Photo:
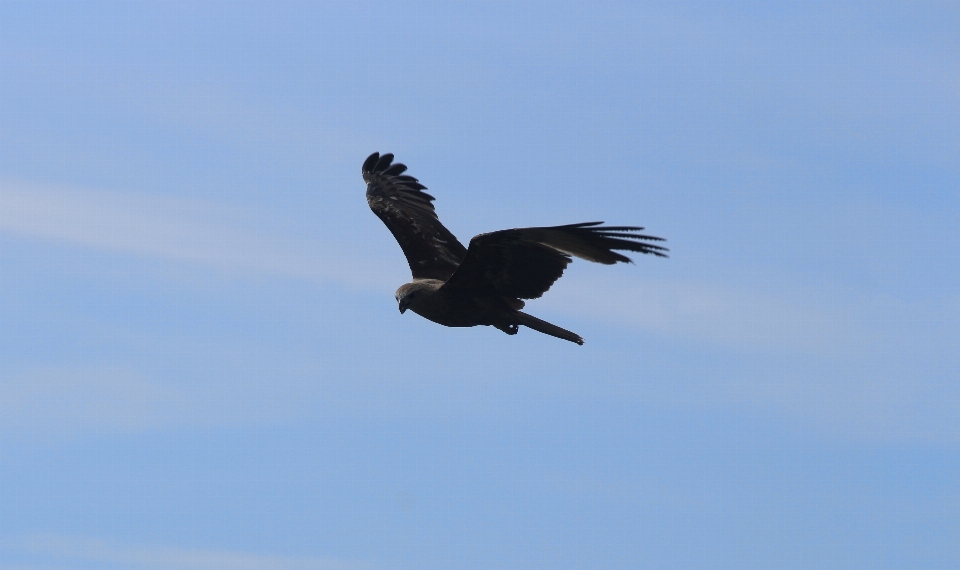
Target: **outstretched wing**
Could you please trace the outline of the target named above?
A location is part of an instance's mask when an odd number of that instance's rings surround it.
[[[365,161],[362,168],[363,179],[367,184],[367,200],[371,209],[384,223],[391,232],[403,250],[414,278],[426,278],[446,280],[454,273],[468,251],[440,222],[431,203],[435,198],[422,191],[426,189],[416,178],[403,174],[407,167],[400,163],[392,164],[393,154],[372,153]]]
[[[602,221],[561,226],[513,229],[481,234],[471,240],[465,257],[457,270],[443,287],[461,293],[471,295],[486,295],[495,294],[511,298],[536,299],[546,292],[561,275],[574,256],[591,261],[606,264],[632,261],[614,250],[631,251],[665,257],[668,249],[650,242],[665,241],[661,238],[634,233],[644,229],[639,227],[601,226]]]

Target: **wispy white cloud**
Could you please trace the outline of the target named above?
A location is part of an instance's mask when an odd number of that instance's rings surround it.
[[[770,348],[823,353],[848,352],[874,340],[876,336],[863,328],[849,309],[821,304],[814,305],[800,300],[754,292],[741,291],[728,286],[618,278],[588,278],[569,276],[540,302],[549,307],[608,321],[646,329],[658,333],[735,348]]]
[[[362,570],[386,567],[365,562],[344,560],[266,555],[231,551],[181,549],[169,547],[148,547],[123,545],[95,539],[51,536],[33,536],[3,542],[4,549],[8,554],[16,553],[19,558],[29,560],[16,565],[6,564],[0,566],[2,570],[21,569],[25,570],[84,568],[95,567],[105,569],[123,568],[131,570],[172,569],[195,570]]]
[[[957,441],[960,436],[960,421],[954,411],[960,402],[960,387],[950,380],[960,371],[960,311],[952,298],[936,306],[907,302],[885,296],[870,298],[813,291],[782,297],[741,291],[719,285],[704,286],[654,280],[594,279],[571,276],[541,302],[544,306],[647,331],[693,345],[712,344],[720,350],[737,349],[737,367],[705,372],[701,363],[672,363],[671,383],[645,383],[638,388],[644,401],[676,405],[737,406],[795,419],[830,437],[880,441]]]
[[[375,263],[299,240],[264,234],[250,229],[247,223],[252,214],[239,208],[203,201],[62,187],[0,179],[0,231],[38,239],[64,242],[107,251],[193,263],[229,270],[270,274],[319,282],[335,281],[349,286],[379,290],[384,289],[384,277]]]
[[[391,292],[399,284],[377,259],[328,244],[318,244],[261,229],[255,213],[232,206],[198,200],[71,188],[0,179],[0,232],[114,252],[151,257],[245,273],[273,275],[378,292]],[[656,281],[611,277],[584,278],[572,271],[536,304],[561,312],[645,328],[660,333],[740,348],[771,348],[827,354],[850,354],[876,345],[882,332],[869,322],[879,314],[876,300],[842,298],[812,290],[796,294],[739,289],[721,284]],[[896,299],[882,306],[887,321],[914,318],[918,311],[946,313],[948,320],[958,321],[955,308],[896,307]],[[892,318],[889,308],[899,311]]]
[[[951,356],[960,327],[960,304],[952,297],[939,306],[912,304],[892,298],[874,298],[809,289],[747,290],[728,285],[644,279],[597,267],[596,278],[581,264],[529,308],[536,314],[544,310],[642,329],[687,343],[712,345],[746,354],[772,353],[806,358],[804,367],[759,367],[730,375],[722,389],[704,387],[675,394],[647,392],[643,398],[652,401],[735,403],[802,416],[816,415],[811,422],[868,437],[951,440],[959,433],[951,408],[960,397],[943,379],[958,362]],[[263,231],[250,231],[252,213],[218,204],[174,198],[82,190],[3,181],[0,191],[0,231],[27,237],[250,274],[279,276],[387,293],[398,283],[370,258]],[[240,381],[208,378],[200,384],[165,384],[138,370],[107,366],[75,369],[50,367],[4,371],[0,383],[0,427],[6,431],[63,434],[80,430],[141,431],[171,426],[231,425],[238,422],[242,405],[222,383]],[[248,379],[246,389],[263,395],[255,405],[257,421],[290,416],[292,407],[316,408],[317,394],[287,377],[282,384],[294,392],[283,394],[267,379]],[[353,401],[362,390],[353,383],[349,389],[332,381],[325,385],[325,400],[344,389],[343,401]]]
[[[50,366],[20,371],[0,370],[0,430],[7,433],[26,433],[63,436],[78,433],[112,431],[128,432],[155,429],[171,424],[221,423],[225,419],[217,416],[217,410],[223,407],[206,406],[193,394],[189,396],[178,389],[156,381],[133,369],[120,367],[84,368],[54,367]]]
[[[0,437],[67,440],[77,437],[148,432],[175,429],[202,429],[296,421],[310,414],[350,414],[375,415],[383,412],[385,397],[362,378],[343,383],[337,375],[324,374],[309,364],[299,362],[291,368],[245,371],[232,367],[215,366],[208,369],[190,369],[184,374],[165,373],[139,363],[120,366],[74,365],[22,367],[15,369],[0,367]],[[223,346],[205,346],[206,354],[212,354]]]

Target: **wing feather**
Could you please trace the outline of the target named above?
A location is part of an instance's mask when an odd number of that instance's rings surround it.
[[[402,173],[406,171],[406,166],[400,163],[391,165],[394,155],[374,153],[365,160],[362,169],[363,180],[367,183],[367,201],[371,209],[384,223],[394,236],[404,252],[414,278],[428,278],[446,280],[455,272],[468,250],[440,223],[433,206],[433,196],[422,191],[427,188],[414,177]]]
[[[634,233],[644,228],[623,226],[601,226],[602,221],[561,226],[511,229],[482,234],[473,238],[460,266],[443,287],[460,293],[474,295],[498,295],[510,298],[535,299],[544,294],[561,275],[574,256],[603,264],[632,261],[627,257],[614,250],[630,251],[664,257],[668,250],[664,247],[646,242],[655,241],[666,241],[661,238]]]

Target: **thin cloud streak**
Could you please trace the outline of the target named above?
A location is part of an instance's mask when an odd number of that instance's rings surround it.
[[[735,348],[786,349],[794,351],[836,354],[840,351],[861,350],[876,338],[862,327],[848,311],[806,307],[802,302],[759,294],[749,294],[722,286],[621,278],[596,279],[568,277],[566,281],[542,301],[546,306],[625,325],[634,326],[676,337],[701,339],[713,344]]]
[[[4,180],[0,182],[0,232],[73,244],[101,250],[203,265],[223,270],[300,279],[320,284],[329,283],[379,293],[393,292],[397,280],[374,259],[361,255],[349,255],[329,246],[321,246],[251,228],[257,216],[235,207],[197,200],[84,190]],[[843,302],[823,303],[823,295],[812,292],[818,304],[715,285],[629,280],[612,277],[589,279],[570,275],[560,282],[537,304],[565,313],[640,327],[658,332],[738,348],[772,348],[832,355],[862,351],[876,345],[878,335],[863,323],[864,319]]]
[[[4,549],[44,560],[40,563],[2,567],[27,569],[85,567],[92,563],[101,568],[122,568],[134,570],[169,569],[174,568],[186,570],[369,570],[385,567],[363,562],[326,559],[273,556],[239,552],[210,550],[191,550],[171,548],[154,548],[122,545],[100,540],[41,535],[6,541],[3,545]]]
[[[0,231],[37,239],[65,242],[101,250],[199,264],[225,270],[269,274],[322,283],[331,281],[362,289],[384,290],[384,280],[376,265],[355,261],[346,255],[318,248],[297,240],[262,234],[244,228],[244,222],[250,219],[249,213],[219,204],[194,200],[75,189],[4,180],[0,184]]]
[[[241,418],[235,396],[229,393],[213,395],[211,386],[191,387],[176,386],[131,367],[117,366],[90,367],[45,366],[16,371],[0,370],[0,433],[7,435],[27,435],[59,438],[96,433],[129,433],[160,430],[172,427],[206,427],[241,424]]]
[[[161,407],[177,407],[188,402],[181,395],[162,385],[147,381],[141,374],[120,368],[106,368],[98,370],[72,370],[52,367],[32,370],[25,373],[4,372],[0,378],[0,430],[6,431],[26,429],[43,432],[65,432],[83,429],[142,429],[156,427],[161,421]]]

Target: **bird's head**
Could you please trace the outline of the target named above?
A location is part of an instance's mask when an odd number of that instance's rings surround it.
[[[403,313],[409,308],[417,313],[417,306],[443,283],[435,280],[418,280],[404,285],[397,290],[395,296],[401,313]]]
[[[414,301],[415,296],[415,292],[411,292],[403,296],[398,290],[396,297],[398,304],[400,313],[403,314],[409,307]]]

